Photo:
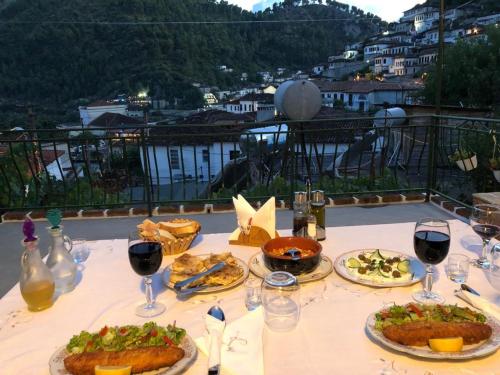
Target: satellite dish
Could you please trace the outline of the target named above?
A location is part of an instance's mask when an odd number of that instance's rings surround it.
[[[316,85],[309,81],[305,80],[299,80],[295,81],[287,81],[279,86],[275,94],[274,99],[276,108],[286,116],[290,120],[306,121],[315,117],[321,109],[322,102],[320,90]]]

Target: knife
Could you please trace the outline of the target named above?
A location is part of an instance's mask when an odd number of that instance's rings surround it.
[[[203,272],[195,275],[185,280],[181,281],[178,282],[174,284],[174,289],[177,291],[181,291],[190,284],[212,273],[216,272],[220,270],[226,265],[225,262],[220,262],[215,265],[206,271]]]
[[[463,284],[461,284],[461,289],[465,291],[469,292],[475,295],[480,296],[480,294],[476,291],[468,286],[469,285]]]

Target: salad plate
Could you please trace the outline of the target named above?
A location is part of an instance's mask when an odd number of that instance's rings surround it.
[[[486,318],[487,324],[491,326],[492,330],[491,337],[476,344],[464,345],[462,350],[457,352],[438,352],[434,351],[427,346],[413,346],[400,344],[385,337],[381,330],[376,329],[376,313],[373,313],[368,316],[365,327],[367,334],[377,343],[388,348],[417,357],[442,360],[464,360],[486,356],[495,352],[500,347],[500,322],[496,319],[488,314],[482,313]]]
[[[335,271],[344,278],[353,282],[364,285],[374,287],[391,287],[408,286],[416,283],[422,280],[425,276],[425,268],[424,264],[415,258],[396,251],[381,249],[360,249],[347,252],[337,257],[334,263]],[[360,268],[365,268],[364,273],[359,272]],[[366,269],[367,265],[370,265],[372,269]]]
[[[329,257],[322,255],[318,267],[314,270],[310,272],[301,274],[297,276],[298,283],[305,283],[319,280],[324,278],[330,274],[333,270],[332,262]],[[258,252],[251,257],[249,261],[249,267],[252,273],[261,278],[265,278],[265,276],[273,271],[271,270],[265,265],[262,252]]]
[[[178,346],[183,349],[185,353],[183,358],[170,367],[166,367],[151,371],[142,372],[140,375],[174,375],[181,374],[196,360],[197,354],[197,348],[192,338],[186,334]],[[49,361],[49,367],[50,375],[70,375],[70,373],[65,369],[64,360],[69,354],[64,345],[54,352]]]

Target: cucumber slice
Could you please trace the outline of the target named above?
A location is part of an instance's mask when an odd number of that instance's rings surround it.
[[[406,273],[410,272],[411,268],[410,265],[410,261],[408,260],[402,260],[404,261],[399,262],[397,266],[397,269],[402,273]]]
[[[392,276],[392,268],[391,271],[387,272],[383,271],[384,270],[380,267],[378,268],[379,272],[383,277],[387,278],[391,278]]]
[[[361,263],[355,258],[352,257],[347,260],[347,266],[350,268],[357,268],[361,267]]]
[[[370,256],[370,260],[385,260],[385,259],[381,254],[379,250],[380,249],[376,249]]]

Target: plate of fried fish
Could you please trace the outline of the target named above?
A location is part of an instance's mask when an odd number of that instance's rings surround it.
[[[391,305],[369,316],[366,323],[366,331],[374,341],[386,347],[418,357],[447,360],[461,360],[482,357],[493,353],[500,347],[500,322],[493,317],[467,307],[461,307],[457,305],[446,305],[409,303],[405,305]]]
[[[233,256],[231,252],[224,252],[226,253],[193,255],[185,253],[174,260],[174,262],[166,267],[163,273],[163,282],[170,288],[174,288],[175,283],[185,280],[198,274],[206,271],[221,262],[225,263],[224,267],[218,271],[212,273],[190,284],[190,287],[200,287],[197,292],[200,293],[212,293],[224,290],[229,289],[240,284],[247,278],[249,271],[246,263],[242,260]]]

